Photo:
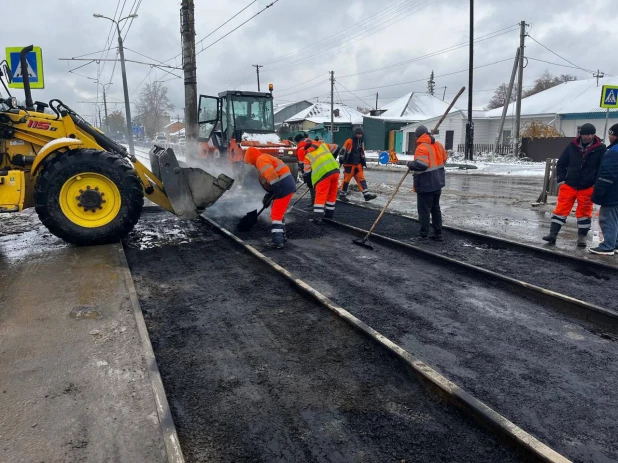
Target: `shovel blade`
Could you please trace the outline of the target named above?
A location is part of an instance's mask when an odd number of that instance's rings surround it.
[[[257,223],[258,219],[258,214],[257,210],[253,210],[245,215],[239,222],[237,226],[237,230],[244,232],[248,231]]]
[[[352,243],[359,246],[364,247],[371,250],[374,250],[373,246],[370,244],[367,238],[362,238],[364,239],[354,239],[353,238]]]

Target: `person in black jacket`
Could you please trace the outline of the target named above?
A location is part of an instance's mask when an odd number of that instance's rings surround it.
[[[345,202],[350,202],[347,197],[349,185],[352,179],[354,179],[363,195],[365,201],[370,201],[378,197],[369,190],[364,174],[364,170],[367,166],[364,148],[362,128],[359,127],[355,129],[353,138],[346,140],[341,151],[340,162],[344,169],[343,179],[340,187],[339,200]]]
[[[602,162],[597,180],[594,186],[594,191],[592,197],[593,202],[601,206],[599,216],[599,220],[604,240],[596,247],[588,249],[590,253],[602,255],[614,255],[617,244],[618,232],[618,124],[614,124],[608,131],[610,144]]]
[[[576,201],[577,201],[576,213],[578,228],[577,246],[586,247],[586,237],[591,226],[591,222],[593,206],[591,199],[595,182],[606,147],[596,135],[596,128],[589,122],[580,127],[579,136],[567,146],[558,160],[556,170],[557,181],[559,186],[557,204],[552,214],[549,234],[542,239],[551,244],[555,243],[558,232],[565,223]]]

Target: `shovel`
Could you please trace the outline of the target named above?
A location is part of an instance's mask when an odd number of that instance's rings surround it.
[[[272,196],[269,202],[265,205],[262,208],[259,212],[256,210],[251,211],[244,216],[239,222],[237,226],[237,230],[243,232],[247,232],[257,223],[259,215],[266,209],[269,207],[274,199],[274,196]]]
[[[361,239],[353,239],[351,243],[373,250],[373,246],[369,242],[369,237],[371,236],[377,225],[383,216],[391,202],[394,198],[410,171],[411,170],[406,170],[406,172],[399,182],[389,199],[381,211],[378,217],[370,229],[366,236]],[[457,100],[465,90],[465,87],[462,87],[441,118],[431,132],[432,136],[435,133],[454,105]]]

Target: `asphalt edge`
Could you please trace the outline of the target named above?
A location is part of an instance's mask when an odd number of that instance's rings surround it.
[[[490,240],[499,243],[505,243],[511,246],[526,248],[530,251],[538,252],[555,257],[580,263],[603,268],[614,272],[618,272],[618,267],[610,264],[577,256],[571,255],[563,251],[553,250],[527,243],[519,242],[514,240],[472,230],[450,225],[443,225],[443,229],[466,235],[471,235],[476,238]],[[347,201],[344,203],[350,205],[368,210],[380,212],[382,208],[374,205],[359,203],[355,201]],[[401,212],[387,210],[386,214],[404,218],[419,223],[418,218]]]
[[[167,456],[168,463],[185,463],[184,455],[182,451],[173,419],[152,346],[139,301],[122,243],[118,242],[117,247],[120,261],[123,271],[141,342],[156,406],[158,418]]]
[[[453,402],[484,424],[496,430],[509,439],[522,449],[532,454],[541,461],[553,463],[567,463],[571,461],[542,442],[445,377],[432,368],[362,321],[318,291],[300,279],[295,278],[293,274],[229,231],[210,218],[202,216],[205,221],[275,270],[296,286],[357,329],[368,336],[408,364],[418,376],[439,390]]]

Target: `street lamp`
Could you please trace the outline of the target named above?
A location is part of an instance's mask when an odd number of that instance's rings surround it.
[[[109,136],[109,125],[108,114],[105,90],[106,86],[112,85],[114,83],[110,82],[106,84],[102,84],[97,80],[94,82],[98,85],[101,85],[103,89],[104,111],[105,111],[106,123],[105,127],[106,127],[105,131]]]
[[[125,106],[127,129],[127,134],[129,145],[129,149],[131,156],[135,156],[132,128],[129,97],[127,80],[124,56],[123,43],[119,24],[127,19],[138,18],[137,14],[129,15],[117,21],[113,19],[100,14],[92,14],[96,18],[103,18],[112,21],[117,27],[119,50],[121,65],[124,92]]]

